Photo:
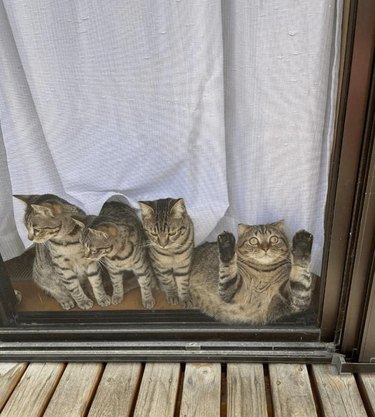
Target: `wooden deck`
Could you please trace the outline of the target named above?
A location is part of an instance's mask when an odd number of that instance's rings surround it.
[[[135,363],[67,363],[0,363],[0,417],[211,417],[358,417],[375,416],[375,374],[352,375],[348,374],[337,375],[334,367],[327,365],[271,364],[209,364],[149,363],[145,364]]]

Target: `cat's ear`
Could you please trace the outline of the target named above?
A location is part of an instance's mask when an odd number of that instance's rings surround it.
[[[86,225],[84,221],[81,219],[74,218],[72,217],[73,222],[81,228],[79,229],[84,229]]]
[[[244,224],[240,223],[239,225],[238,223],[238,234],[239,238],[241,236],[248,231],[251,227],[251,226]]]
[[[49,207],[44,206],[35,204],[31,204],[31,206],[34,212],[35,213],[42,216],[47,217],[54,217],[54,214],[51,208]]]
[[[154,214],[154,210],[152,202],[148,201],[140,201],[138,202],[141,209],[143,219],[152,217]]]
[[[170,210],[170,213],[172,217],[177,218],[183,218],[186,214],[186,209],[184,201],[182,198],[178,198],[180,199],[175,200]]]
[[[284,221],[285,220],[282,220],[269,224],[273,227],[282,232],[285,232]]]
[[[106,239],[110,238],[114,238],[118,236],[119,234],[119,229],[117,225],[111,222],[107,222],[101,225],[94,231],[102,233],[103,235]]]
[[[70,205],[68,204],[65,205],[58,201],[53,201],[55,202],[51,202],[50,205],[52,211],[54,215],[59,215],[63,213],[64,211],[68,211],[68,212],[70,211],[65,209],[67,208],[70,208]]]
[[[35,201],[38,196],[39,198],[39,195],[13,195],[13,197],[22,201],[28,205],[29,205],[33,202],[31,201]]]

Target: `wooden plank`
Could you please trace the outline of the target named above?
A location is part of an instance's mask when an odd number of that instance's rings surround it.
[[[173,417],[175,408],[180,372],[180,364],[170,363],[147,363],[144,372],[133,417]]]
[[[267,405],[263,365],[261,364],[227,364],[227,405],[228,403],[227,417],[267,417]]]
[[[187,364],[186,366],[183,387],[181,406],[180,417],[216,417],[220,416],[221,373],[221,365],[216,363],[210,364]]]
[[[64,369],[64,365],[59,363],[34,363],[29,365],[5,406],[0,417],[41,417],[59,380]]]
[[[325,417],[368,417],[365,410],[354,376],[351,374],[343,374],[339,375],[335,367],[330,365],[312,365],[313,375],[319,395],[319,399]]]
[[[49,404],[43,417],[80,417],[84,416],[94,393],[102,372],[103,365],[95,363],[69,363],[66,368],[64,373]]]
[[[269,364],[272,398],[275,417],[316,417],[317,413],[309,378],[306,366],[298,364]]]
[[[111,363],[106,366],[89,413],[88,417],[115,417],[113,416],[129,417],[133,406],[134,399],[136,395],[142,367],[140,363]]]
[[[0,363],[0,412],[4,406],[4,405],[10,396],[13,390],[19,381],[27,366],[27,363]]]
[[[371,417],[375,417],[375,374],[373,373],[363,373],[358,375],[358,378],[359,384],[361,388],[362,393],[366,401]]]

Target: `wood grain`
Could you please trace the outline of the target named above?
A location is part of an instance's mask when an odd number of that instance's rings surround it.
[[[136,395],[142,367],[140,363],[111,363],[106,366],[89,413],[88,417],[129,417],[132,409],[134,400]]]
[[[267,417],[267,406],[263,365],[261,364],[227,364],[227,406],[228,408],[227,417]]]
[[[102,372],[103,365],[94,363],[69,363],[66,368],[64,373],[49,404],[43,417],[81,417],[86,415],[86,411],[96,388]]]
[[[330,365],[312,365],[313,375],[319,393],[319,397],[323,411],[325,417],[367,417],[367,416],[354,376],[351,374],[344,374],[338,375],[336,368]]]
[[[136,405],[134,413],[134,417],[173,417],[175,408],[180,372],[180,364],[170,363],[147,363],[144,372]]]
[[[187,364],[186,366],[183,387],[181,406],[180,417],[216,417],[220,416],[220,404],[221,382],[221,365],[217,363],[211,364]]]
[[[57,363],[34,363],[29,365],[5,406],[0,416],[3,417],[41,417],[59,380],[64,369],[64,365]]]
[[[371,417],[375,417],[375,373],[364,373],[358,375],[358,379],[359,385],[361,388],[362,393],[368,407],[369,412]]]
[[[25,370],[28,364],[24,363],[0,363],[0,412],[4,406],[4,405],[10,396],[13,390],[19,381]]]
[[[271,390],[275,417],[317,417],[317,413],[314,401],[308,373],[305,365],[293,364],[270,364],[269,367],[270,372]]]

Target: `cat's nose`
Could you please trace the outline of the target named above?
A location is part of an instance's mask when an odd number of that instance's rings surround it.
[[[28,238],[31,242],[34,238],[34,234],[31,232],[29,232],[28,234]]]
[[[260,246],[263,251],[264,249],[264,251],[266,254],[269,248],[269,245],[266,243],[262,243]]]
[[[165,248],[167,246],[168,242],[168,238],[166,238],[160,237],[159,240],[159,245],[163,248]]]

